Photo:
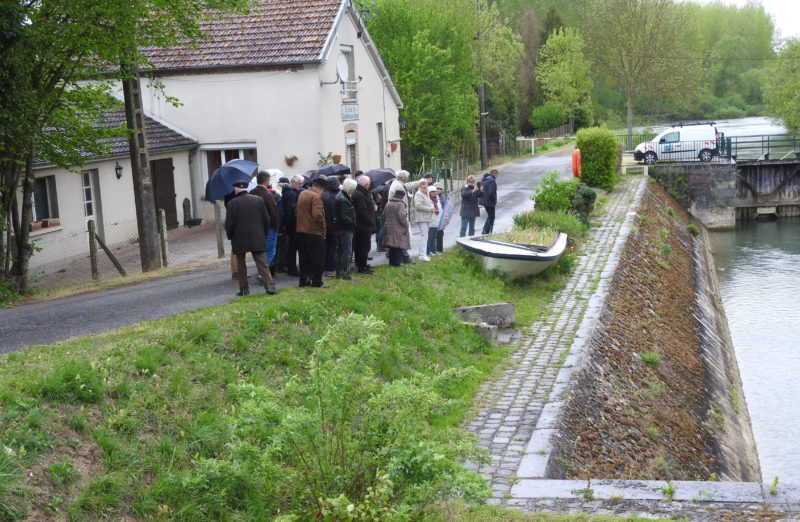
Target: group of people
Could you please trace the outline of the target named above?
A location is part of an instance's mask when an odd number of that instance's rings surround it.
[[[299,277],[299,287],[324,287],[323,276],[352,280],[352,260],[358,274],[371,274],[373,270],[368,261],[374,233],[379,251],[388,251],[389,265],[396,266],[413,262],[409,254],[411,247],[411,228],[407,194],[416,189],[411,203],[416,224],[422,237],[417,258],[425,262],[442,251],[443,233],[439,224],[439,216],[443,213],[444,187],[439,183],[434,183],[430,175],[411,183],[408,171],[400,170],[391,182],[379,187],[371,187],[372,179],[357,172],[355,178],[319,177],[308,183],[301,175],[279,179],[280,192],[271,186],[269,172],[259,172],[256,177],[256,187],[248,193],[247,182],[234,183],[234,191],[226,199],[226,234],[231,241],[232,271],[239,282],[239,296],[249,295],[249,287],[245,254],[250,251],[256,264],[258,275],[268,294],[276,293],[273,274],[285,271],[287,275]],[[496,170],[491,170],[476,185],[474,176],[469,176],[461,192],[461,236],[474,234],[475,220],[479,215],[479,203],[486,208],[487,216],[482,233],[491,233],[497,199]]]

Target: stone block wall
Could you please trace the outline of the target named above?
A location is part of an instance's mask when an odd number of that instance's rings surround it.
[[[708,229],[731,229],[735,227],[737,196],[737,173],[735,164],[698,163],[692,164],[659,165],[650,169],[650,176],[655,179],[695,217]]]

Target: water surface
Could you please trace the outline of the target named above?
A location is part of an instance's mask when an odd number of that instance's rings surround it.
[[[776,475],[782,484],[793,483],[800,485],[800,219],[787,219],[773,222],[741,224],[735,232],[715,232],[710,236],[717,268],[723,302],[734,345],[760,462],[763,481],[771,482]]]

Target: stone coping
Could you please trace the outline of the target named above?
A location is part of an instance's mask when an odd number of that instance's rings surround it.
[[[685,501],[694,502],[753,504],[762,504],[789,511],[800,511],[800,484],[778,484],[773,495],[772,483],[740,482],[687,481],[607,480],[590,479],[584,480],[519,479],[511,488],[511,498],[516,499],[550,499],[619,500]]]

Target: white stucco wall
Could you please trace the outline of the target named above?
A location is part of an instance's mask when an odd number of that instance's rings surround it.
[[[55,176],[55,180],[60,226],[31,232],[31,239],[42,249],[34,254],[30,263],[31,274],[48,273],[59,269],[80,258],[88,257],[87,219],[84,212],[81,174],[54,167],[36,169],[35,177]],[[130,162],[127,158],[89,162],[82,170],[97,170],[99,184],[94,186],[95,208],[95,220],[102,229],[103,236],[109,246],[134,241],[138,235]],[[185,197],[191,199],[188,150],[152,155],[151,160],[172,158],[173,162],[178,223],[183,223],[182,201]],[[123,168],[123,176],[119,181],[114,173],[117,160]]]
[[[380,167],[380,147],[377,123],[383,123],[384,150],[390,154],[384,157],[384,166],[400,170],[401,148],[399,142],[396,151],[392,154],[389,141],[399,141],[399,110],[396,103],[371,57],[362,39],[358,38],[356,26],[346,12],[331,45],[325,62],[320,68],[320,78],[325,81],[331,81],[337,77],[336,66],[338,57],[343,47],[353,47],[354,79],[362,78],[358,83],[357,101],[359,116],[358,121],[342,122],[342,98],[339,85],[324,85],[321,90],[322,104],[322,149],[342,155],[342,162],[349,164],[349,159],[346,154],[345,133],[347,129],[355,127],[357,131],[359,168],[364,171]]]

